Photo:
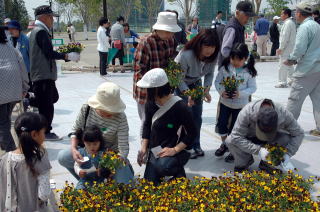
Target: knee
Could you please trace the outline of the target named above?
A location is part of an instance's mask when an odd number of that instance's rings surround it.
[[[225,143],[229,149],[229,145],[230,147],[232,145],[232,141],[231,136],[228,136],[225,141]]]
[[[63,150],[59,151],[57,158],[60,165],[64,167],[69,168],[71,165],[73,168],[74,161],[72,157],[72,154],[70,150],[68,148],[67,150]]]

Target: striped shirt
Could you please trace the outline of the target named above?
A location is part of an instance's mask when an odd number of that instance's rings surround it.
[[[96,126],[100,128],[103,134],[104,139],[106,144],[106,148],[119,152],[121,156],[127,158],[129,151],[129,144],[128,140],[129,134],[129,129],[125,113],[114,114],[111,118],[104,118],[98,115],[94,108],[90,108],[86,123],[86,126]],[[83,129],[85,121],[85,116],[88,105],[84,104],[82,107],[74,125],[73,130],[75,131],[80,128]]]

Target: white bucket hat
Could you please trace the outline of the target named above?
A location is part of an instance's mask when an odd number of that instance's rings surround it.
[[[274,15],[273,20],[279,20],[281,18],[279,16],[275,16]]]
[[[161,30],[171,32],[177,32],[181,31],[181,29],[177,24],[177,18],[175,13],[169,12],[161,12],[158,14],[157,21],[153,26],[153,29],[156,30]]]
[[[147,72],[142,78],[142,79],[137,82],[137,86],[141,88],[153,88],[160,87],[168,83],[168,78],[164,70],[160,68],[156,68]]]
[[[89,98],[88,103],[89,106],[95,109],[97,109],[112,113],[122,113],[125,109],[126,107],[120,97],[120,89],[116,84],[109,82],[107,82],[102,84],[98,87],[95,95]]]

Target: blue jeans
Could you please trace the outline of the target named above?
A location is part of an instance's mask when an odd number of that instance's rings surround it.
[[[64,167],[78,180],[80,180],[79,176],[75,173],[74,168],[74,164],[75,162],[72,156],[71,149],[67,149],[65,150],[61,150],[58,154],[58,161],[60,165]],[[129,181],[133,181],[134,174],[133,170],[129,161],[127,160],[128,165],[127,165],[116,170],[116,172],[113,178],[117,183],[121,183],[128,184],[131,182]]]

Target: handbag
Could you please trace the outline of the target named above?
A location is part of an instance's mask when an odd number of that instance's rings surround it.
[[[120,50],[122,49],[122,45],[121,40],[116,40],[113,42],[114,48],[116,48]]]

